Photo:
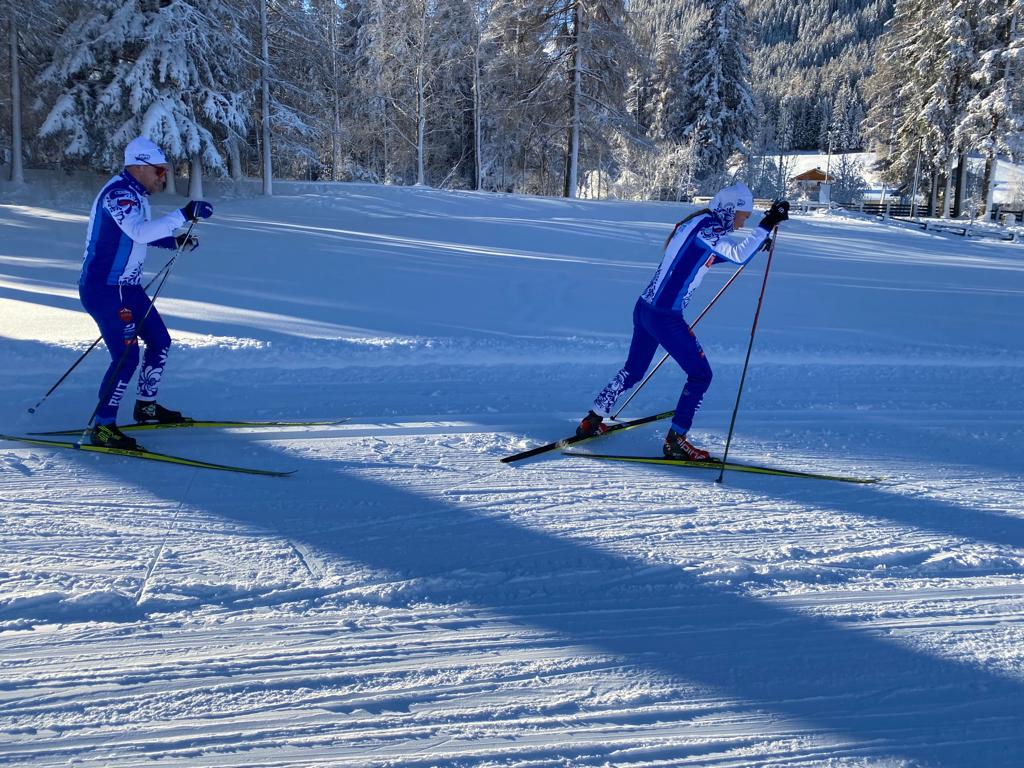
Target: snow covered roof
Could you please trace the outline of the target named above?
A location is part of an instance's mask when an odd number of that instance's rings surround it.
[[[819,168],[816,167],[791,178],[790,181],[806,181],[831,182],[833,179]]]

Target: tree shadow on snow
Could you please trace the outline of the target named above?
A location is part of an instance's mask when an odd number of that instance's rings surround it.
[[[592,546],[459,507],[362,475],[368,470],[359,462],[318,461],[286,454],[238,434],[238,463],[300,470],[294,478],[279,480],[206,473],[197,476],[185,504],[208,514],[256,525],[314,548],[320,556],[354,561],[403,579],[423,579],[416,598],[442,604],[467,601],[520,624],[556,633],[568,642],[615,655],[627,664],[721,691],[749,707],[790,717],[809,731],[847,734],[862,746],[861,756],[917,759],[936,766],[1015,766],[1024,752],[1024,683],[980,667],[923,653],[881,636],[704,584],[683,569],[659,568],[604,552]],[[987,514],[928,499],[899,498],[870,488],[818,494],[802,488],[791,493],[793,501],[834,506],[850,500],[850,511],[971,538],[1024,546],[1024,520]],[[88,461],[91,468],[170,499],[181,497],[181,470],[129,460],[105,461],[69,454],[72,461]],[[494,467],[496,482],[503,473],[523,470]],[[574,748],[564,747],[564,756],[571,760]]]

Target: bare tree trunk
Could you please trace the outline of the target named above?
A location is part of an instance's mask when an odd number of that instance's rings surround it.
[[[190,199],[196,200],[204,198],[203,187],[203,176],[202,159],[199,154],[194,154],[189,161],[189,188],[188,195]]]
[[[987,221],[990,219],[992,212],[995,187],[995,180],[998,163],[998,159],[994,156],[987,158],[985,167],[983,187],[984,193],[984,201],[983,220]]]
[[[546,158],[546,145],[542,144],[540,160],[541,162],[541,171],[540,188],[541,194],[547,194],[547,180],[546,173],[547,169]]]
[[[779,197],[786,197],[786,192],[785,188],[786,184],[785,175],[785,157],[780,146],[777,164],[776,172],[776,189],[775,194]],[[885,184],[884,179],[882,183],[884,188]]]
[[[228,154],[229,173],[230,177],[233,181],[238,181],[242,180],[243,176],[241,161],[241,156],[238,138],[234,134],[230,134],[227,139],[226,143]]]
[[[381,124],[381,131],[383,139],[383,164],[382,169],[383,183],[387,184],[390,183],[389,150],[388,130],[387,121],[387,103],[382,101],[381,114],[382,119]]]
[[[930,196],[929,217],[936,217],[938,209],[939,181],[939,175],[937,169],[933,168],[931,172],[931,183]]]
[[[580,8],[578,0],[573,7],[573,50],[571,60],[571,89],[570,124],[569,124],[565,170],[564,197],[569,198],[575,198],[577,193],[580,132],[580,102],[582,95]]]
[[[267,4],[269,0],[260,0],[260,17],[261,51],[262,59],[261,63],[262,127],[263,176],[263,195],[272,196],[273,192],[273,178],[271,148],[270,99],[270,82],[268,11]]]
[[[166,183],[162,194],[177,195],[176,186],[176,164],[173,158],[168,158],[168,170],[166,178]]]
[[[635,102],[634,106],[635,110],[635,129],[638,135],[643,135],[642,124],[642,118],[645,108],[644,95],[646,90],[645,83],[645,76],[638,73],[635,82],[636,83]]]
[[[417,69],[417,181],[417,185],[425,185],[425,143],[426,109],[425,81],[422,64]]]
[[[956,188],[952,215],[955,219],[963,214],[966,201],[966,188],[968,172],[967,169],[967,153],[966,149],[962,149],[959,154],[959,160],[956,172]]]
[[[521,191],[529,193],[530,191],[530,185],[528,181],[529,177],[529,149],[523,152],[521,166],[519,170],[519,187]]]
[[[339,100],[337,36],[337,0],[330,0],[330,8],[329,21],[330,25],[329,38],[331,49],[331,57],[333,120],[331,140],[332,159],[331,180],[338,181],[340,177],[339,171],[341,163],[341,121]]]
[[[951,151],[947,163],[945,178],[945,186],[943,200],[943,213],[942,217],[949,220],[952,208],[952,188],[954,168],[954,157]]]
[[[426,65],[427,25],[427,2],[423,2],[420,20],[420,47],[416,71],[417,77],[417,185],[425,185],[425,138],[427,101],[426,92],[426,75],[424,70]]]
[[[11,126],[12,144],[10,180],[17,184],[24,184],[21,109],[21,96],[19,66],[20,62],[19,49],[19,37],[16,4],[11,0],[9,8],[10,45],[10,56]]]
[[[479,40],[477,40],[473,61],[474,69],[473,73],[474,147],[475,190],[483,190],[482,137],[482,104],[481,93]]]

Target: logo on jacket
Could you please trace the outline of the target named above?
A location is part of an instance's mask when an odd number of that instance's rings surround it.
[[[126,216],[130,215],[137,210],[141,210],[141,203],[137,196],[127,190],[122,189],[118,190],[112,190],[105,198],[103,202],[103,207],[108,213],[112,217],[119,223],[123,222]]]
[[[122,307],[119,311],[119,317],[122,322],[126,324],[131,323],[133,319],[133,315],[131,310],[126,307]]]
[[[700,237],[710,245],[714,246],[726,235],[728,230],[719,221],[714,221],[700,231]]]

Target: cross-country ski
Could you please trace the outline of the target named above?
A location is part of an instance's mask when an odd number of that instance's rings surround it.
[[[601,431],[586,435],[572,435],[565,438],[501,458],[501,463],[512,463],[591,440],[599,437],[634,428],[671,417],[674,411],[665,411],[657,414],[605,425]]]
[[[188,467],[210,469],[245,474],[278,477],[287,477],[295,471],[281,471],[241,467],[210,462],[140,449],[133,450],[64,441],[0,434],[0,441],[15,442],[50,448],[68,449],[78,451],[141,459],[142,460],[160,462]]]
[[[879,478],[862,478],[833,474],[818,473],[793,469],[769,467],[734,461],[724,462],[720,459],[715,458],[699,461],[672,458],[606,454],[597,454],[574,451],[561,451],[564,456],[595,459],[607,461],[648,464],[717,471],[723,470],[784,477],[834,481],[857,484],[870,484],[879,482]]]
[[[155,422],[122,424],[118,427],[123,431],[144,431],[170,429],[205,428],[214,429],[253,429],[276,428],[299,428],[321,426],[334,426],[346,423],[348,419],[317,421],[255,421],[233,420],[197,420],[191,419],[187,421],[164,423]],[[34,432],[27,433],[33,436],[48,436],[77,435],[82,433],[82,428]]]

